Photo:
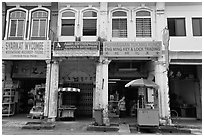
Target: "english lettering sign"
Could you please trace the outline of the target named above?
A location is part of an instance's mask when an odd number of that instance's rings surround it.
[[[42,60],[51,59],[51,41],[49,40],[32,40],[34,41],[28,40],[20,40],[16,41],[12,40],[3,40],[2,43],[2,59],[7,60]]]
[[[54,57],[73,56],[99,56],[99,42],[55,42],[54,46],[53,55]]]
[[[157,57],[161,55],[162,47],[162,42],[158,41],[142,42],[144,41],[140,42],[104,42],[103,47],[103,55],[109,57]]]

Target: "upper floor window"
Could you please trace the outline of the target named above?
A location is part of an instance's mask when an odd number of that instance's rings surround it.
[[[24,11],[19,10],[15,10],[15,11],[10,12],[9,17],[9,24],[8,39],[13,40],[22,40],[24,38],[25,30],[26,14],[26,12]]]
[[[96,36],[97,34],[97,13],[93,11],[87,11],[83,13],[83,34],[81,35],[86,36]]]
[[[74,36],[75,34],[75,13],[70,11],[67,11],[62,13],[61,24],[61,36]]]
[[[123,38],[127,38],[127,12],[121,11],[116,11],[112,13],[112,37]]]
[[[32,12],[31,16],[32,20],[31,27],[31,39],[46,39],[47,35],[48,23],[48,12],[43,10],[38,10],[33,12]]]
[[[140,11],[136,12],[136,37],[151,37],[152,34],[151,29],[151,13],[148,11]]]
[[[167,18],[167,22],[169,31],[169,35],[172,36],[186,36],[185,22],[185,18]]]
[[[202,18],[192,18],[192,22],[193,32],[193,36],[202,36]]]

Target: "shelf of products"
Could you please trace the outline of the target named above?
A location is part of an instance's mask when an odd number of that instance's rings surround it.
[[[45,86],[43,85],[36,85],[35,88],[35,94],[34,98],[35,104],[36,106],[40,106],[44,107],[44,103],[45,93]]]
[[[2,101],[2,116],[9,116],[14,115],[15,111],[15,103],[14,99],[15,97],[15,93],[16,89],[14,88],[5,88],[3,92]]]
[[[109,105],[109,117],[119,117],[119,109],[118,109],[119,95],[117,91],[116,92],[114,95],[110,95],[110,100],[108,101]]]
[[[42,118],[44,114],[44,107],[45,91],[45,84],[40,84],[42,85],[36,85],[35,88],[33,95],[34,93],[34,102],[33,106],[30,111],[29,116],[33,118],[35,117],[38,118]]]

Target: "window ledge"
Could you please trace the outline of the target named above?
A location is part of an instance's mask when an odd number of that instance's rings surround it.
[[[64,41],[76,41],[76,37],[74,36],[59,36],[59,41],[63,42]]]
[[[111,38],[110,41],[130,41],[130,39],[128,38]]]
[[[135,41],[152,41],[154,39],[151,37],[147,37],[149,38],[136,38]]]
[[[81,41],[97,41],[98,40],[98,36],[81,36]]]

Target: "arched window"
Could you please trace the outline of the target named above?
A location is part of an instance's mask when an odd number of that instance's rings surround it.
[[[97,12],[91,11],[87,11],[83,13],[83,30],[82,35],[85,36],[96,36],[97,34]]]
[[[151,13],[149,11],[141,10],[142,11],[137,11],[136,14],[136,37],[150,37],[152,36],[151,25],[152,24],[151,21]]]
[[[61,22],[61,36],[74,36],[75,34],[75,13],[71,11],[66,11],[62,13]]]
[[[25,31],[26,17],[26,12],[21,10],[13,10],[15,11],[11,11],[9,15],[9,24],[8,39],[11,40],[23,40],[24,38]]]
[[[125,38],[127,37],[127,12],[121,11],[116,11],[112,13],[112,37]]]
[[[47,35],[48,23],[48,12],[43,10],[36,10],[32,12],[31,15],[32,22],[31,25],[31,33],[30,35],[31,39],[46,39]]]

